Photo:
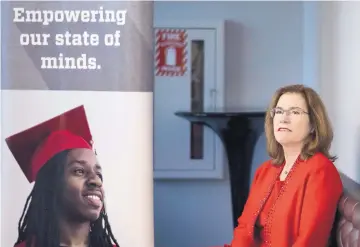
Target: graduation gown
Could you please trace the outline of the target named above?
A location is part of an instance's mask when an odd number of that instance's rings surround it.
[[[242,214],[238,219],[238,225],[235,229],[233,239],[230,245],[224,245],[224,247],[268,247],[273,246],[278,247],[326,247],[329,238],[335,217],[338,202],[342,194],[343,188],[339,173],[334,165],[327,157],[319,152],[307,160],[298,159],[284,181],[279,181],[279,176],[282,170],[283,166],[276,166],[267,161],[258,168],[255,174],[247,201]],[[260,238],[254,237],[257,234]],[[256,227],[258,225],[263,228]]]

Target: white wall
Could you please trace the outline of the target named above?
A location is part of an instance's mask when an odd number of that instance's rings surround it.
[[[238,106],[253,108],[265,108],[272,94],[278,87],[291,83],[304,83],[317,88],[316,52],[315,40],[316,27],[312,29],[316,15],[316,5],[311,3],[289,2],[155,2],[155,20],[163,21],[176,19],[207,20],[230,20],[227,37],[226,46],[226,105],[231,107]],[[229,180],[227,175],[225,180],[210,181],[155,181],[154,199],[155,203],[155,247],[204,247],[224,244],[230,242],[232,237],[232,222]],[[253,161],[254,168],[267,159],[265,148],[265,140],[263,135],[257,144]]]
[[[360,90],[360,32],[358,32],[354,23],[359,23],[360,19],[360,2],[347,1],[345,2],[331,2],[321,3],[321,8],[319,14],[319,26],[321,30],[319,34],[320,59],[321,63],[320,78],[320,83],[321,93],[331,114],[330,113],[334,126],[335,132],[334,149],[339,157],[336,164],[339,169],[358,182],[360,182],[360,171],[359,167],[360,157],[360,114],[359,110],[360,100],[359,94]]]

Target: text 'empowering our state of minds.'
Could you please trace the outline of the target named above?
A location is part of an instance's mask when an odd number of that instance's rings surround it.
[[[116,27],[114,31],[100,36],[96,31],[88,31],[89,24],[97,23],[104,24],[114,24],[118,27],[125,25],[127,10],[118,10],[104,9],[102,6],[95,10],[50,10],[28,9],[20,7],[14,7],[12,20],[16,25],[29,24],[42,26],[34,31],[33,28],[24,26],[20,31],[19,43],[23,46],[40,47],[48,46],[54,49],[45,49],[54,54],[41,54],[40,61],[41,69],[68,69],[90,70],[101,69],[101,65],[97,61],[96,56],[89,56],[86,51],[75,55],[66,54],[70,47],[76,47],[88,49],[101,45],[118,48],[121,44],[120,39],[120,29]],[[80,29],[85,31],[78,33],[73,33],[67,29],[75,24],[80,25]],[[57,30],[50,25],[60,25],[66,30],[58,33],[50,34],[49,30]],[[62,52],[57,52],[59,47],[63,47]],[[43,27],[46,27],[46,31],[43,32]],[[75,53],[73,48],[71,53]]]

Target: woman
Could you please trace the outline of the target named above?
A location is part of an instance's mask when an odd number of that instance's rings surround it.
[[[333,132],[324,106],[320,98],[315,91],[310,88],[299,85],[291,85],[278,90],[272,98],[269,109],[266,114],[265,129],[267,140],[267,149],[271,159],[263,164],[257,169],[244,210],[238,220],[238,225],[235,229],[231,247],[263,247],[267,246],[282,247],[326,247],[328,241],[336,213],[337,205],[343,190],[339,174],[333,163],[337,159],[328,152],[333,138]]]
[[[101,168],[92,147],[91,135],[83,106],[81,106],[29,129],[7,138],[6,142],[29,182],[35,181],[35,185],[26,201],[25,206],[18,225],[18,238],[15,244],[16,247],[55,247],[66,246],[89,247],[106,247],[119,246],[112,233],[104,205],[104,192],[102,184]]]

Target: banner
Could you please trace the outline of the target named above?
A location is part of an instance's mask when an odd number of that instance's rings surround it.
[[[28,182],[5,142],[5,138],[38,124],[81,105],[85,108],[96,149],[98,161],[102,168],[103,183],[107,216],[113,234],[119,246],[126,247],[154,247],[153,196],[153,90],[154,70],[153,21],[153,2],[113,1],[21,1],[1,1],[1,104],[2,121],[1,130],[1,158],[2,162],[1,177],[2,188],[1,193],[1,246],[12,247],[18,238],[18,223],[28,197],[35,185]],[[57,229],[51,226],[40,229]],[[63,235],[56,231],[54,236]],[[48,239],[57,240],[45,234]],[[50,189],[52,181],[48,181]]]

